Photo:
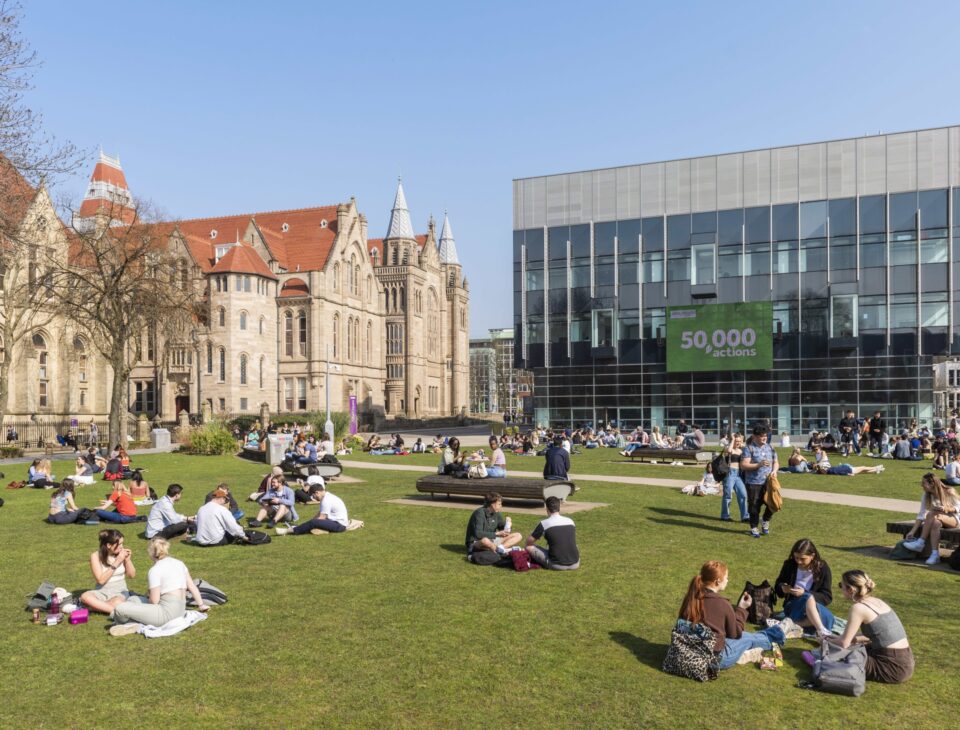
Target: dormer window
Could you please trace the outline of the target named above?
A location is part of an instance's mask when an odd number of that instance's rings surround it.
[[[215,252],[216,256],[216,261],[214,262],[219,262],[226,254],[229,250],[234,244],[224,244],[216,246]]]
[[[216,229],[212,229],[209,234],[212,241],[213,240],[217,238],[218,232]]]

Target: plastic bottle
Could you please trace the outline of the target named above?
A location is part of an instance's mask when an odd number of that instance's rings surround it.
[[[58,596],[54,593],[51,599],[49,613],[49,615],[54,616],[59,614],[60,610],[60,601]]]

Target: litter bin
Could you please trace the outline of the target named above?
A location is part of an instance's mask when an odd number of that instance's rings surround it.
[[[289,450],[293,443],[293,438],[292,434],[285,434],[280,433],[268,435],[268,440],[266,456],[268,465],[278,465],[282,463],[285,452]]]
[[[158,428],[152,430],[150,435],[151,447],[155,449],[162,448],[169,448],[171,444],[170,431],[165,428]]]

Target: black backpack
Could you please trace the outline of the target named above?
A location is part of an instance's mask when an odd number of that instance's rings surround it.
[[[949,567],[954,570],[960,571],[960,547],[954,549],[947,561]]]
[[[766,626],[766,620],[771,618],[776,599],[773,588],[767,579],[760,584],[753,584],[750,580],[746,582],[743,592],[749,594],[752,599],[752,604],[747,610],[748,620],[752,623],[762,626]]]
[[[270,535],[265,532],[254,530],[246,530],[245,534],[248,540],[237,542],[241,545],[262,545],[270,543],[271,539]]]
[[[723,481],[729,473],[729,462],[727,457],[724,453],[719,453],[714,458],[711,463],[713,477],[718,483]]]

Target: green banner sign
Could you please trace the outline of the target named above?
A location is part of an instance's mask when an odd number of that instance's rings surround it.
[[[773,315],[771,302],[701,305],[666,308],[667,372],[692,372],[772,369],[772,333]]]

